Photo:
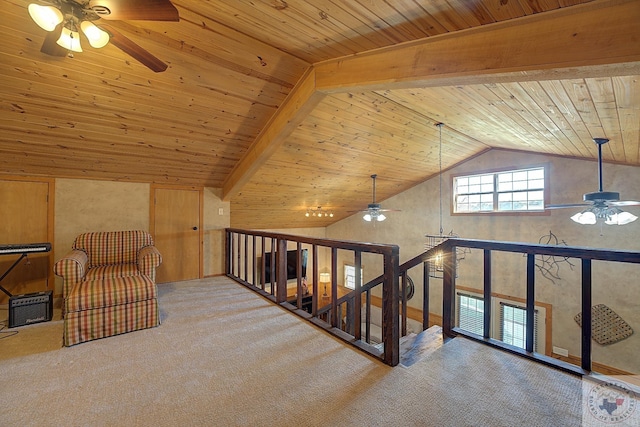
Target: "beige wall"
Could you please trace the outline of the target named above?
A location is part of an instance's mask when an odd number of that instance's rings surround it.
[[[130,183],[107,181],[71,179],[56,179],[55,189],[54,240],[54,260],[58,260],[69,251],[76,236],[80,233],[94,231],[111,231],[136,229],[149,230],[150,224],[150,183]],[[204,275],[224,274],[224,229],[230,225],[230,203],[221,201],[221,189],[204,188],[203,232],[204,236]],[[56,295],[61,293],[61,279],[56,276]],[[218,213],[222,208],[222,216]]]
[[[583,193],[597,191],[597,162],[584,161],[498,150],[493,150],[443,174],[443,229],[445,234],[452,231],[461,237],[470,238],[536,243],[551,231],[568,245],[617,249],[640,250],[640,221],[624,226],[587,226],[574,223],[568,218],[580,209],[561,209],[542,216],[451,215],[451,176],[455,174],[475,173],[494,169],[510,167],[518,168],[544,164],[550,168],[551,204],[581,202]],[[403,212],[389,212],[386,222],[375,224],[364,222],[359,214],[327,227],[327,238],[355,240],[379,243],[394,243],[400,245],[400,262],[405,261],[425,250],[426,234],[439,234],[439,183],[436,177],[381,203],[385,207],[399,209]],[[640,276],[640,267],[620,264],[593,263],[593,284],[594,304],[606,304],[628,322],[636,332],[632,337],[612,345],[602,347],[594,342],[594,361],[634,372],[640,372],[640,311],[638,307],[640,291],[636,278]],[[563,261],[558,264],[560,280],[550,281],[538,273],[536,279],[537,287],[536,300],[553,305],[553,345],[567,349],[574,355],[580,355],[580,330],[573,318],[580,310],[580,263],[576,260],[570,260],[574,267]],[[494,254],[494,292],[517,297],[525,297],[525,259],[520,255]],[[620,191],[622,199],[640,200],[640,168],[628,166],[604,164],[604,190]],[[459,265],[457,285],[482,289],[481,254],[469,253]],[[432,301],[431,312],[441,313],[441,280],[432,279],[430,290]],[[415,297],[408,303],[419,309],[422,299],[422,270],[418,267],[409,273],[417,285]],[[363,259],[366,280],[379,274],[379,262]],[[640,217],[640,208],[629,207],[629,211]]]

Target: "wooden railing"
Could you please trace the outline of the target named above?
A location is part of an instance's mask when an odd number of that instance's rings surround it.
[[[445,339],[462,335],[563,370],[582,375],[592,371],[592,310],[592,260],[612,262],[640,264],[640,252],[598,249],[552,245],[518,243],[452,238],[417,258],[428,259],[435,251],[442,250],[444,255],[443,274],[443,305],[442,326]],[[581,340],[581,366],[573,365],[551,357],[534,352],[534,313],[536,256],[542,256],[579,259],[581,263],[581,309],[582,313]],[[490,337],[492,282],[492,252],[505,252],[520,253],[526,255],[526,336],[524,349],[507,344]],[[457,248],[479,249],[483,251],[483,260],[484,325],[482,337],[455,326],[455,291],[456,263],[450,261],[456,257]]]
[[[592,261],[640,264],[640,252],[598,249],[564,246],[450,238],[439,245],[399,265],[399,251],[397,246],[311,238],[297,236],[232,229],[228,229],[226,243],[227,263],[226,270],[228,276],[300,314],[345,340],[394,366],[399,363],[399,337],[407,333],[407,300],[406,287],[409,270],[422,266],[422,324],[424,330],[430,326],[430,277],[431,261],[437,253],[443,257],[442,274],[443,297],[442,302],[442,329],[445,340],[460,335],[569,372],[582,375],[592,371],[591,311],[592,303]],[[579,259],[581,263],[581,304],[582,314],[580,367],[534,351],[535,277],[535,256],[548,256]],[[526,258],[526,336],[524,349],[507,344],[490,336],[492,289],[492,252],[507,252],[524,254]],[[459,248],[477,249],[483,252],[483,294],[484,306],[483,335],[477,335],[455,326],[455,293],[456,263],[451,261]],[[264,276],[266,239],[270,239],[272,254],[287,252],[288,242],[295,242],[299,260],[302,243],[312,246],[312,311],[308,313],[302,311],[301,273],[297,274],[297,300],[293,306],[286,302],[286,261],[281,257],[270,256],[277,272],[277,283],[266,284]],[[369,318],[372,288],[382,285],[383,339],[383,352],[377,347],[369,345]],[[338,249],[353,251],[356,276],[356,289],[339,298],[337,293]],[[319,308],[318,269],[318,247],[326,247],[331,249],[331,299],[328,305]],[[362,285],[360,275],[362,254],[367,252],[383,255],[384,273]],[[257,282],[249,272],[247,259],[258,260],[257,246],[261,248],[262,276]],[[342,324],[343,313],[352,326],[346,331]],[[354,307],[365,307],[365,319],[361,319],[361,311]],[[361,331],[361,324],[365,324],[365,330]]]
[[[398,271],[399,249],[397,245],[363,243],[357,242],[313,238],[283,234],[235,229],[226,229],[226,275],[232,278],[284,307],[291,309],[344,340],[394,366],[399,363],[399,290]],[[370,307],[370,291],[372,287],[382,283],[382,296],[383,346],[382,350],[362,339],[361,322],[361,310],[355,308],[349,313],[353,328],[353,335],[344,331],[342,313],[347,314],[341,307],[348,305],[355,307],[363,306],[362,296],[364,292],[368,314]],[[353,252],[353,264],[355,268],[355,290],[342,297],[338,297],[338,250]],[[319,307],[320,300],[319,275],[319,248],[327,248],[330,252],[331,291],[328,306]],[[383,273],[374,284],[361,285],[362,255],[366,253],[382,255],[381,269]],[[308,274],[312,285],[311,294],[312,302],[310,314],[303,310],[303,278],[301,261],[303,245],[311,246],[311,274]],[[296,246],[296,287],[295,304],[290,304],[287,300],[287,253],[290,243]],[[266,265],[266,254],[270,254],[271,265]],[[270,280],[266,280],[266,270],[276,273],[270,275]],[[367,318],[366,325],[365,338],[368,334],[369,322]]]

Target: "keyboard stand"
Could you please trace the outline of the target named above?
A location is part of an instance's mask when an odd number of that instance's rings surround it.
[[[22,259],[27,257],[28,254],[29,253],[25,252],[21,254],[21,255],[14,263],[0,278],[0,282],[13,270]],[[10,297],[14,296],[6,289],[0,284],[0,288],[4,293]]]

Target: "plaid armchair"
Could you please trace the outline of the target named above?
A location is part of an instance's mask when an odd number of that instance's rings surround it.
[[[82,342],[159,325],[155,271],[162,261],[161,255],[155,246],[151,235],[144,231],[97,232],[80,234],[75,240],[71,251],[56,263],[54,267],[55,274],[63,278],[64,344],[68,346]]]

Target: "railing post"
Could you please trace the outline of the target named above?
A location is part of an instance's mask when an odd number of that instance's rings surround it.
[[[535,254],[529,253],[527,256],[527,281],[526,285],[527,289],[526,308],[526,336],[525,347],[526,351],[530,353],[534,351],[535,312]]]
[[[423,309],[422,330],[425,330],[429,328],[429,317],[430,303],[429,301],[430,293],[429,262],[423,262]]]
[[[249,235],[245,233],[244,246],[244,279],[247,283],[248,281],[248,249]]]
[[[319,278],[318,263],[318,248],[316,244],[312,244],[312,260],[313,266],[312,279],[312,316],[317,317],[318,302],[319,294],[318,282]]]
[[[443,312],[442,316],[443,330],[443,335],[447,338],[453,338],[455,335],[453,331],[454,321],[453,317],[454,313],[455,295],[455,287],[453,269],[451,260],[455,255],[452,250],[443,250],[442,257],[443,255]]]
[[[276,302],[279,303],[286,301],[287,295],[287,240],[283,239],[277,239],[277,250],[276,254],[277,262],[277,274],[276,279],[277,283],[276,294]]]
[[[362,300],[361,296],[362,272],[362,263],[361,261],[362,255],[361,251],[355,251],[354,257],[355,265],[355,289],[353,309],[353,323],[354,327],[353,334],[356,340],[361,339],[361,320]]]
[[[331,252],[331,291],[331,327],[337,327],[338,325],[337,287],[337,248],[332,247]]]
[[[384,254],[383,306],[383,325],[388,325],[383,331],[384,353],[384,361],[391,366],[396,366],[399,362],[399,282],[398,278],[399,258],[399,248],[394,247],[391,254]]]
[[[224,272],[227,276],[231,274],[231,254],[229,251],[231,248],[230,240],[231,238],[231,232],[228,230],[225,231],[224,240],[224,252],[226,256],[225,262],[224,265]]]
[[[490,338],[491,324],[492,296],[492,275],[491,254],[490,250],[484,249],[484,299],[483,306],[484,304],[483,331],[483,337],[486,339]]]
[[[582,259],[582,331],[581,354],[581,368],[590,372],[592,368],[591,363],[592,315],[591,309],[592,303],[592,278],[591,259]]]

